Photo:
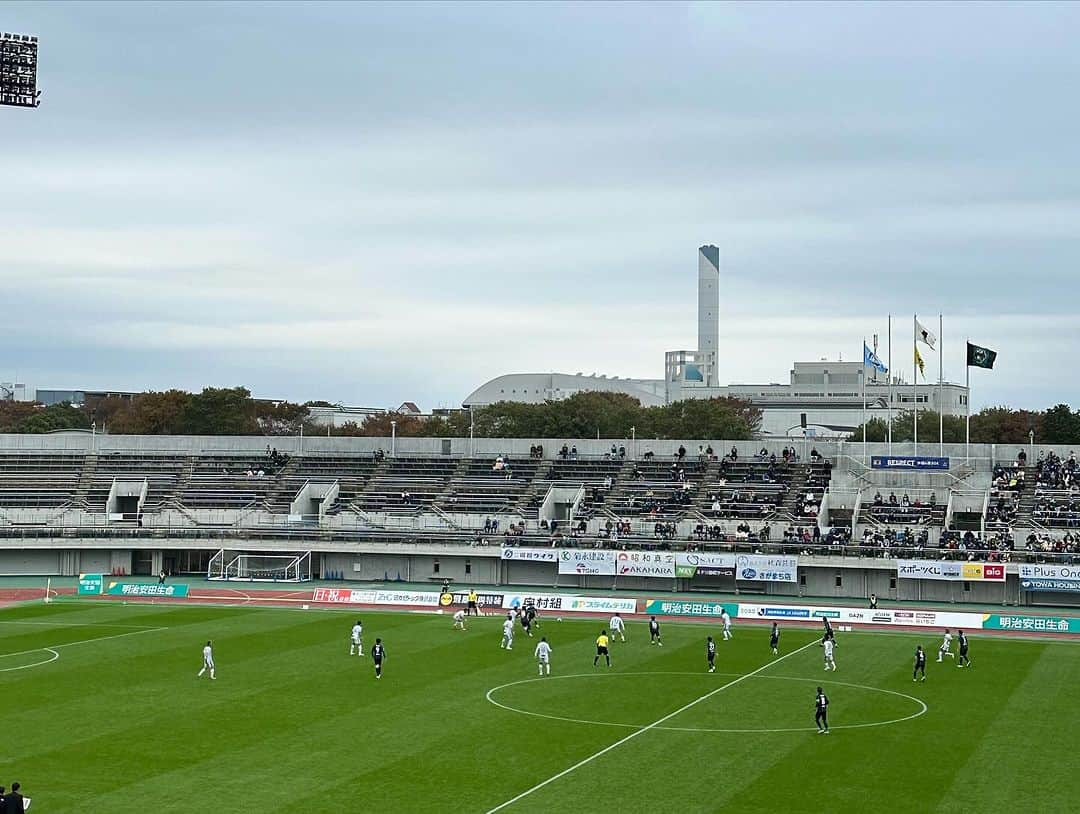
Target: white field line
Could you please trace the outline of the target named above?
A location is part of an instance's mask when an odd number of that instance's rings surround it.
[[[75,622],[55,621],[21,620],[4,620],[0,619],[0,624],[27,625],[66,627],[105,627],[109,628],[141,630],[161,629],[151,625],[140,625],[105,623],[98,622],[84,623]]]
[[[681,707],[600,750],[510,799],[489,810],[486,814],[494,814],[516,803],[542,788],[556,781],[635,738],[661,725],[687,710],[723,691],[817,644],[819,640],[815,639],[801,647],[721,686],[714,689]]]
[[[22,651],[0,654],[0,658],[4,658],[49,650],[57,650],[63,648],[95,642],[110,640],[153,632],[158,632],[168,630],[168,627],[155,627],[157,628],[141,629],[124,633],[58,644],[29,649]]]

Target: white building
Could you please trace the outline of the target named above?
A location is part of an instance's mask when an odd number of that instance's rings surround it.
[[[645,406],[656,406],[690,398],[732,397],[746,400],[762,410],[761,434],[767,436],[802,436],[804,420],[808,435],[824,437],[850,434],[863,420],[862,376],[866,373],[866,417],[886,417],[890,402],[890,388],[886,377],[875,378],[874,371],[856,362],[794,362],[787,383],[719,385],[718,373],[719,345],[719,248],[709,245],[700,247],[698,254],[698,349],[666,352],[663,379],[633,379],[592,375],[549,373],[507,374],[491,380],[473,391],[463,402],[464,407],[480,407],[503,401],[541,403],[588,391],[617,392],[633,396]],[[968,392],[963,385],[927,383],[916,386],[895,381],[891,389],[892,410],[910,410],[913,405],[959,417],[966,413]]]

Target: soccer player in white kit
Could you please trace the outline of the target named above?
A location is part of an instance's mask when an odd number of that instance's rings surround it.
[[[362,647],[362,625],[360,620],[357,620],[351,630],[350,639],[350,648],[349,655],[353,655],[355,649],[356,655],[363,656]]]
[[[199,672],[197,677],[202,677],[209,669],[210,679],[216,679],[215,668],[212,649],[212,642],[208,640],[203,649],[203,657],[204,663],[202,668]]]
[[[620,615],[617,613],[611,617],[609,626],[612,634],[612,640],[616,634],[618,634],[622,642],[626,642],[624,621],[622,620]]]
[[[535,649],[534,653],[538,663],[538,670],[540,675],[550,675],[550,654],[552,649],[543,636]]]
[[[503,635],[500,647],[508,650],[512,649],[514,630],[514,626],[513,615],[508,613],[506,619],[503,623]]]
[[[943,641],[939,649],[937,662],[942,664],[944,656],[948,656],[951,658],[955,658],[955,654],[951,651],[952,639],[952,633],[947,629],[944,634]]]
[[[731,618],[726,609],[722,609],[721,618],[723,625],[723,638],[725,641],[732,639],[731,626]]]
[[[824,653],[824,665],[826,671],[830,670],[835,671],[837,669],[834,658],[835,641],[832,637],[828,637],[823,641]]]
[[[465,619],[466,613],[464,609],[460,609],[453,614],[453,626],[455,629],[466,630],[465,625]]]

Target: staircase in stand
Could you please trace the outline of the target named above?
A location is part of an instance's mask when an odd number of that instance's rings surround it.
[[[89,491],[93,484],[96,474],[98,459],[97,454],[89,454],[84,457],[84,461],[80,473],[71,501],[86,505]]]

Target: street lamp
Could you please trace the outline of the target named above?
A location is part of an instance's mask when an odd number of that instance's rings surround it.
[[[396,457],[396,419],[391,421],[392,434],[391,453],[391,457]]]

